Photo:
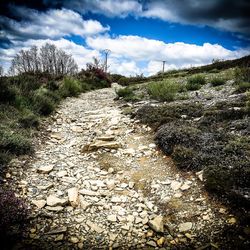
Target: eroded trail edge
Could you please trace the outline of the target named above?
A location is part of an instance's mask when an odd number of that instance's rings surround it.
[[[230,217],[222,206],[209,199],[202,187],[201,177],[187,173],[183,174],[174,167],[172,161],[160,153],[153,142],[152,135],[150,128],[140,124],[122,113],[122,108],[114,101],[115,91],[110,88],[82,94],[79,98],[71,98],[64,101],[53,118],[54,122],[47,126],[48,137],[44,144],[37,146],[35,155],[29,164],[24,167],[25,162],[15,160],[10,167],[10,178],[16,181],[16,192],[21,196],[27,198],[33,214],[32,227],[29,231],[25,232],[26,242],[39,246],[43,249],[86,249],[111,248],[128,249],[153,247],[153,248],[181,246],[191,246],[198,247],[211,239],[214,235]]]

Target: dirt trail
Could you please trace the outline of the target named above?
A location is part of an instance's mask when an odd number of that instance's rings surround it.
[[[177,170],[169,158],[162,155],[155,146],[150,129],[122,114],[122,108],[114,101],[115,91],[110,88],[82,94],[79,98],[69,98],[62,103],[53,117],[53,122],[47,126],[48,137],[42,145],[37,144],[35,155],[27,166],[26,162],[16,161],[10,167],[10,178],[17,181],[16,192],[27,199],[33,211],[32,229],[26,233],[26,240],[45,249],[105,249],[109,248],[128,249],[139,248],[143,249],[180,246],[186,249],[190,246],[197,247],[209,241],[217,231],[230,217],[222,206],[209,199],[202,187],[202,183],[197,176],[190,173],[183,173]]]

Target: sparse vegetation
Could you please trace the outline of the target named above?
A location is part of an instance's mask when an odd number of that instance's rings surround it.
[[[234,72],[236,83],[245,82],[250,82],[250,67],[237,67]]]
[[[78,80],[71,78],[67,77],[63,79],[63,84],[61,85],[60,92],[63,97],[74,96],[76,96],[80,94],[82,90],[80,82]]]
[[[189,77],[186,85],[186,89],[191,91],[198,90],[202,87],[202,85],[206,84],[206,81],[204,76],[200,75],[194,75],[196,76]]]
[[[161,101],[167,101],[169,102],[174,100],[178,91],[180,90],[180,88],[178,84],[174,82],[166,81],[163,81],[159,82],[152,82],[148,84],[147,89],[150,96],[154,99]]]
[[[4,190],[0,187],[0,238],[2,247],[5,249],[6,245],[4,244],[7,244],[9,249],[13,248],[10,246],[16,241],[21,237],[21,234],[22,230],[25,226],[29,213],[28,208],[24,201],[20,198],[16,197],[14,192],[9,190]]]
[[[211,85],[215,87],[217,86],[224,85],[226,83],[225,79],[224,79],[220,77],[215,77],[211,79]]]
[[[140,96],[135,94],[133,87],[129,86],[131,87],[128,87],[122,88],[116,91],[117,95],[122,98],[126,101],[137,101],[141,99]]]

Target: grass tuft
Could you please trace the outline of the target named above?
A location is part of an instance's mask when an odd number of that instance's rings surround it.
[[[152,82],[147,85],[147,89],[150,96],[150,97],[159,101],[165,101],[170,102],[175,100],[176,96],[176,94],[180,91],[180,87],[177,83],[168,81],[163,81],[159,82]]]

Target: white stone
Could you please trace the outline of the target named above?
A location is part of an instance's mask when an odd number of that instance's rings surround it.
[[[31,202],[35,205],[40,209],[44,207],[46,204],[46,200],[32,200]]]
[[[96,233],[101,233],[105,230],[103,229],[96,224],[88,220],[86,223],[92,230],[98,232]]]
[[[88,202],[87,202],[81,194],[79,197],[80,205],[80,207],[84,210],[85,210],[92,204]]]
[[[183,223],[179,224],[179,232],[184,232],[188,231],[192,229],[192,223],[190,222],[185,222],[187,223]]]
[[[79,193],[83,195],[90,196],[98,196],[101,195],[97,192],[96,192],[89,190],[85,189],[81,189],[80,191],[79,189]]]
[[[177,181],[173,181],[170,186],[172,188],[170,189],[177,190],[181,187],[182,183]]]
[[[181,187],[180,189],[183,191],[187,190],[191,187],[186,183],[184,183]]]
[[[78,197],[78,188],[74,187],[69,189],[68,190],[68,198],[70,203],[72,207],[77,207],[79,202]]]
[[[50,173],[53,169],[53,166],[52,165],[48,165],[46,166],[42,166],[37,169],[37,172],[40,173],[46,174]]]
[[[132,189],[134,187],[135,183],[133,182],[129,182],[129,184],[128,184],[130,189]]]
[[[162,216],[159,216],[155,217],[152,221],[151,219],[148,223],[151,228],[155,231],[158,232],[162,232],[163,234],[164,230],[163,216],[162,218]]]
[[[65,205],[68,201],[67,199],[61,199],[53,195],[51,195],[47,197],[47,202],[46,200],[47,205],[52,207],[57,206],[61,206]]]
[[[47,206],[44,208],[50,211],[57,212],[64,210],[62,209],[65,209],[61,206],[57,206],[53,207],[49,206]]]
[[[132,215],[128,215],[127,217],[127,221],[133,223],[135,219],[136,218]]]
[[[56,173],[58,174],[55,174],[59,177],[63,177],[67,175],[68,174],[67,171],[63,170]]]
[[[117,220],[117,216],[115,215],[108,215],[107,218],[108,221],[112,222],[116,222]]]

